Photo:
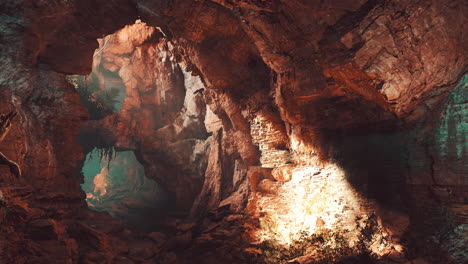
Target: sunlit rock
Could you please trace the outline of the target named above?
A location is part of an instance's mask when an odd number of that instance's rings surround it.
[[[0,61],[0,113],[18,112],[8,135],[3,139],[0,151],[22,169],[22,178],[13,177],[8,166],[1,165],[0,236],[0,263],[163,263],[168,264],[209,263],[466,263],[466,159],[466,5],[462,0],[444,1],[209,1],[172,0],[168,1],[26,1],[8,0],[0,2]],[[162,209],[157,205],[163,194],[166,199]]]

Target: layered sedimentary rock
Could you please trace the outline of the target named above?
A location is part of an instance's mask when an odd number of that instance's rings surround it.
[[[24,180],[16,181],[8,175],[8,168],[2,168],[4,204],[2,219],[6,238],[19,237],[7,249],[7,261],[22,263],[16,252],[26,245],[37,250],[39,258],[88,263],[149,260],[170,263],[215,263],[221,259],[234,263],[277,263],[281,261],[312,263],[341,261],[399,263],[462,263],[467,259],[463,251],[466,233],[466,176],[467,172],[466,89],[466,5],[461,1],[208,1],[140,1],[130,2],[59,1],[55,2],[10,1],[0,4],[4,11],[2,31],[2,111],[18,110],[20,119],[3,143],[3,152],[20,164],[25,172]],[[96,131],[112,140],[104,143],[135,152],[145,168],[146,176],[156,179],[175,195],[176,200],[194,222],[176,227],[163,250],[149,237],[138,239],[121,230],[109,230],[98,224],[113,219],[94,215],[83,209],[84,199],[79,190],[79,165],[84,156],[75,140],[86,114],[73,88],[67,84],[62,73],[90,73],[96,39],[134,22],[138,15],[146,24],[126,28],[100,41],[101,49],[94,66],[101,71],[117,72],[125,85],[127,94],[119,113],[100,121],[89,122],[81,131]],[[110,247],[111,241],[126,236],[128,246]],[[48,228],[58,235],[47,237],[37,230]],[[165,241],[162,234],[152,234],[156,241]],[[131,46],[120,41],[118,37],[132,41]]]

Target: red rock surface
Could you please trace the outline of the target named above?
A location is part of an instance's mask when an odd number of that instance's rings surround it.
[[[125,94],[123,105],[119,112],[102,120],[90,121],[82,128],[84,141],[90,151],[94,147],[92,142],[87,141],[88,134],[95,130],[110,131],[108,137],[113,139],[112,145],[118,150],[134,150],[141,163],[145,164],[145,176],[154,179],[170,192],[174,193],[178,208],[187,210],[201,187],[206,164],[209,139],[204,124],[206,108],[202,92],[196,92],[204,87],[200,79],[186,72],[184,68],[175,61],[171,45],[158,29],[148,26],[140,21],[135,24],[126,27],[100,41],[100,46],[94,56],[93,72],[90,78],[97,78],[102,90],[108,89],[106,82],[109,71],[118,75]]]
[[[372,257],[384,263],[463,263],[466,240],[466,121],[466,80],[461,81],[466,71],[466,4],[462,1],[249,1],[66,1],[7,1],[2,2],[0,58],[1,112],[18,111],[16,122],[1,146],[1,151],[21,166],[25,177],[17,180],[1,165],[3,199],[0,214],[2,236],[0,258],[8,263],[157,263],[271,263],[290,260],[294,263],[319,262],[328,256],[318,245],[294,255],[276,255],[274,249],[261,243],[272,240],[288,243],[303,231],[320,234],[328,246],[329,229],[335,237],[338,227],[348,227],[345,256],[356,262]],[[190,225],[184,225],[182,219],[175,219],[169,236],[133,234],[107,215],[87,211],[80,187],[79,165],[85,156],[76,139],[87,116],[76,92],[65,80],[65,74],[89,74],[93,66],[101,71],[117,72],[125,85],[127,96],[120,112],[99,121],[87,122],[80,132],[98,131],[119,148],[135,150],[145,167],[145,173],[174,193],[178,209],[190,214]],[[94,49],[107,46],[92,63]],[[95,40],[123,28],[117,34],[105,38],[98,44]],[[367,254],[354,256],[363,244]],[[372,239],[364,237],[363,230],[372,230]],[[138,17],[146,22],[129,27]]]

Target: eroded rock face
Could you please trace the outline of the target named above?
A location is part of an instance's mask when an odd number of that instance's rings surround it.
[[[126,27],[100,41],[100,48],[96,50],[92,75],[88,78],[95,78],[103,90],[109,89],[109,72],[113,72],[120,77],[125,98],[122,106],[118,113],[107,117],[102,120],[90,121],[83,128],[82,143],[92,150],[94,142],[86,141],[92,131],[108,131],[113,139],[112,146],[119,150],[133,150],[145,168],[145,176],[154,179],[175,196],[177,208],[187,210],[200,190],[206,166],[210,139],[204,125],[206,108],[203,96],[204,85],[198,77],[193,76],[175,61],[171,45],[158,29],[137,21],[136,24]]]
[[[64,263],[77,262],[79,258],[77,241],[67,232],[67,221],[76,221],[84,208],[83,195],[79,187],[81,180],[77,165],[83,157],[82,149],[76,142],[80,127],[88,115],[73,87],[68,84],[64,74],[58,72],[88,72],[91,68],[91,55],[96,46],[94,39],[104,33],[109,33],[123,26],[127,21],[126,15],[122,16],[117,6],[108,5],[107,12],[117,15],[113,18],[97,15],[103,12],[92,8],[92,3],[56,3],[32,1],[3,1],[0,5],[1,15],[1,55],[0,79],[1,95],[0,112],[14,111],[18,112],[9,134],[2,143],[2,151],[11,159],[16,161],[22,169],[23,177],[17,180],[4,165],[0,167],[2,200],[1,217],[1,261],[8,263],[48,262],[53,263]],[[101,26],[99,31],[90,30],[91,25],[80,27],[76,20],[78,12]],[[71,56],[74,49],[82,51],[84,56]],[[46,235],[37,230],[54,230]],[[127,15],[132,13],[134,9],[124,8]],[[52,54],[54,50],[59,52]]]
[[[190,211],[197,224],[188,229],[180,227],[165,249],[176,253],[163,254],[160,259],[169,263],[187,262],[212,263],[224,259],[233,263],[290,261],[298,263],[333,262],[344,256],[350,261],[408,262],[461,263],[467,259],[462,252],[466,203],[466,130],[464,125],[465,81],[460,82],[466,69],[466,5],[461,1],[330,1],[140,1],[119,4],[70,1],[51,4],[8,1],[2,4],[7,23],[2,32],[2,57],[8,66],[1,69],[5,98],[2,103],[6,112],[14,105],[20,113],[21,123],[4,143],[8,148],[5,153],[22,165],[35,186],[68,186],[70,195],[64,196],[59,213],[71,216],[84,203],[78,192],[78,178],[70,177],[82,156],[77,145],[72,142],[85,115],[72,88],[64,83],[64,77],[54,72],[83,73],[91,67],[92,40],[136,20],[134,9],[148,25],[124,29],[115,35],[132,43],[106,38],[113,47],[102,53],[94,66],[118,74],[126,86],[127,96],[120,112],[103,120],[88,124],[88,128],[104,127],[118,148],[134,150],[145,167],[146,174],[156,179],[176,194],[180,207]],[[151,250],[143,252],[123,246],[115,252],[109,249],[105,234],[78,221],[65,226],[66,234],[47,238],[53,245],[39,243],[42,250],[66,246],[69,255],[56,258],[98,263],[115,260],[132,261],[139,255],[150,259],[157,255],[157,247],[141,240],[128,240]],[[31,217],[35,227],[52,229],[55,217],[44,217],[34,209],[50,208],[50,190],[34,193],[3,190],[13,211],[24,218],[20,221],[7,220],[10,237],[22,234],[16,245],[25,242],[36,244],[37,228],[23,229],[18,225]],[[283,242],[308,241],[312,251],[297,250],[295,254],[284,255],[284,247],[263,243],[275,238]],[[351,243],[333,245],[345,250],[342,256],[330,255],[322,245],[337,238]],[[21,210],[15,205],[29,199],[42,201],[30,203],[32,210]],[[89,22],[101,19],[103,27],[89,29]],[[43,16],[48,10],[66,11],[55,16]],[[26,11],[20,15],[13,10],[18,6]],[[337,232],[339,226],[347,226],[348,232]],[[295,236],[306,230],[312,237]],[[216,252],[206,252],[205,247],[217,248]],[[76,41],[62,36],[76,36]],[[105,47],[106,37],[99,45]],[[62,18],[67,23],[55,23]],[[77,53],[67,53],[70,47]],[[74,54],[71,64],[67,58]],[[153,26],[161,27],[160,34]]]

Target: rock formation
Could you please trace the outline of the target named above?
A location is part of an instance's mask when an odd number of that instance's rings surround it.
[[[4,115],[0,115],[0,141],[2,141],[8,133],[11,127],[11,123],[13,119],[16,115],[16,113],[12,112],[8,113],[10,114]],[[16,176],[16,177],[20,177],[21,175],[21,171],[17,163],[13,161],[8,159],[4,154],[0,152],[0,164],[6,165],[10,168],[10,172]]]
[[[206,108],[202,93],[194,92],[204,86],[199,78],[192,75],[176,62],[169,42],[164,38],[159,30],[139,21],[135,24],[124,28],[100,41],[100,46],[94,56],[93,74],[89,77],[97,79],[101,89],[108,89],[111,84],[107,84],[104,76],[110,72],[118,75],[123,85],[125,97],[122,107],[119,112],[101,120],[91,121],[82,128],[83,134],[80,141],[90,150],[100,145],[95,142],[89,142],[90,134],[100,131],[110,131],[104,137],[114,139],[109,144],[119,150],[133,150],[145,166],[145,175],[156,180],[175,195],[176,202],[182,208],[188,209],[201,186],[206,166],[209,140],[204,124]]]
[[[0,87],[0,112],[17,111],[16,123],[3,141],[0,150],[23,169],[23,178],[14,178],[8,168],[1,166],[0,260],[6,263],[220,263],[358,263],[466,263],[466,196],[468,167],[466,19],[467,7],[462,0],[345,1],[181,0],[159,1],[52,1],[9,0],[1,2]],[[79,189],[83,178],[80,172],[85,156],[95,148],[113,147],[117,151],[132,151],[144,168],[146,177],[153,179],[171,194],[175,206],[161,218],[165,221],[162,232],[142,233],[130,230],[106,213],[100,213],[87,209],[84,192]],[[91,75],[103,91],[109,87],[107,75],[125,91],[125,98],[118,112],[97,120],[90,120],[77,92],[65,79],[70,74]]]

